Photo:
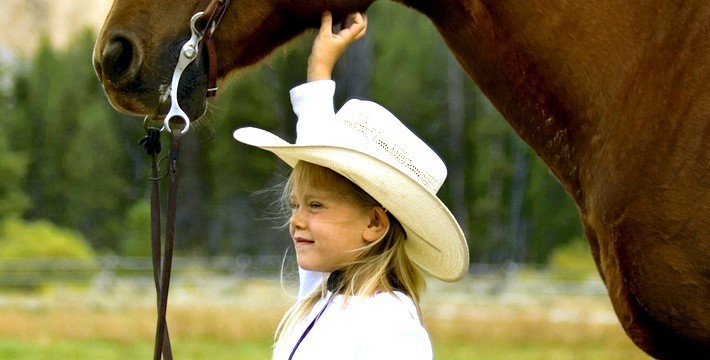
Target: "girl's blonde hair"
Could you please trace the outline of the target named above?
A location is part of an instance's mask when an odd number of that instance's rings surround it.
[[[421,293],[426,285],[421,272],[408,257],[404,248],[406,234],[400,223],[387,211],[390,224],[389,228],[383,237],[361,248],[355,260],[342,269],[342,279],[339,284],[339,292],[347,298],[353,296],[370,297],[379,292],[387,292],[391,293],[395,290],[401,291],[411,297],[419,313],[419,302]],[[343,196],[366,208],[381,205],[365,191],[341,175],[325,167],[301,161],[294,168],[284,187],[282,196],[283,204],[290,210],[291,195],[294,189],[304,189],[310,187],[332,191]],[[275,337],[276,344],[292,330],[295,325],[309,314],[317,302],[327,294],[325,278],[320,287],[290,308],[279,323]]]

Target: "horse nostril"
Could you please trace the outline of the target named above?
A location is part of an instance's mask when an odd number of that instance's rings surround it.
[[[138,50],[133,41],[126,37],[118,35],[110,39],[104,48],[101,57],[101,68],[105,79],[117,86],[124,85],[134,79],[141,65],[141,61]]]

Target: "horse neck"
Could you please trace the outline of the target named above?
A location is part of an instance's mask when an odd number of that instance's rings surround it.
[[[419,0],[402,0],[407,4],[426,14],[433,22],[465,69],[521,137],[532,146],[581,206],[583,197],[580,181],[580,167],[594,150],[590,142],[607,123],[623,118],[623,104],[619,101],[633,86],[633,76],[656,41],[655,36],[671,31],[681,6],[670,1],[662,4],[655,1],[620,2],[608,0],[575,2],[529,0],[519,1],[441,0],[434,2]]]
[[[318,21],[324,9],[328,10],[337,18],[353,13],[366,11],[367,9],[375,0],[274,0],[274,6],[277,8],[285,9],[291,14],[300,18],[299,21],[306,21],[310,22],[314,20]]]

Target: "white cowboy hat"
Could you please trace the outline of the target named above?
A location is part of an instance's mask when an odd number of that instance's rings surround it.
[[[445,281],[455,281],[461,279],[467,271],[469,262],[468,248],[462,230],[449,210],[436,196],[446,177],[447,171],[443,162],[436,153],[387,110],[374,102],[359,100],[350,100],[335,114],[335,118],[298,120],[296,144],[292,144],[265,130],[247,127],[236,130],[233,135],[237,141],[271,151],[292,167],[301,160],[332,169],[359,186],[374,198],[401,223],[407,235],[405,250],[412,261],[435,277]]]

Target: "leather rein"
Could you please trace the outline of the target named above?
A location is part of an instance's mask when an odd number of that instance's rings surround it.
[[[194,14],[190,22],[191,37],[182,47],[173,74],[169,91],[171,104],[170,110],[165,117],[162,128],[148,126],[153,119],[147,116],[143,124],[147,134],[139,143],[151,157],[151,246],[153,273],[157,297],[158,316],[153,360],[169,360],[173,359],[166,319],[168,296],[173,254],[177,200],[180,146],[182,136],[188,131],[191,121],[179,105],[177,91],[183,72],[193,61],[197,61],[202,50],[206,47],[208,62],[208,86],[205,98],[216,95],[217,69],[216,52],[213,41],[213,35],[232,0],[212,0],[205,11]],[[166,176],[168,177],[168,191],[165,242],[161,237],[161,215],[160,180]],[[169,132],[171,137],[169,154],[165,158],[157,159],[161,149],[160,134],[164,131]],[[164,159],[168,159],[168,170],[166,175],[160,176],[160,164]],[[178,118],[183,121],[182,128],[170,129],[170,123]]]

